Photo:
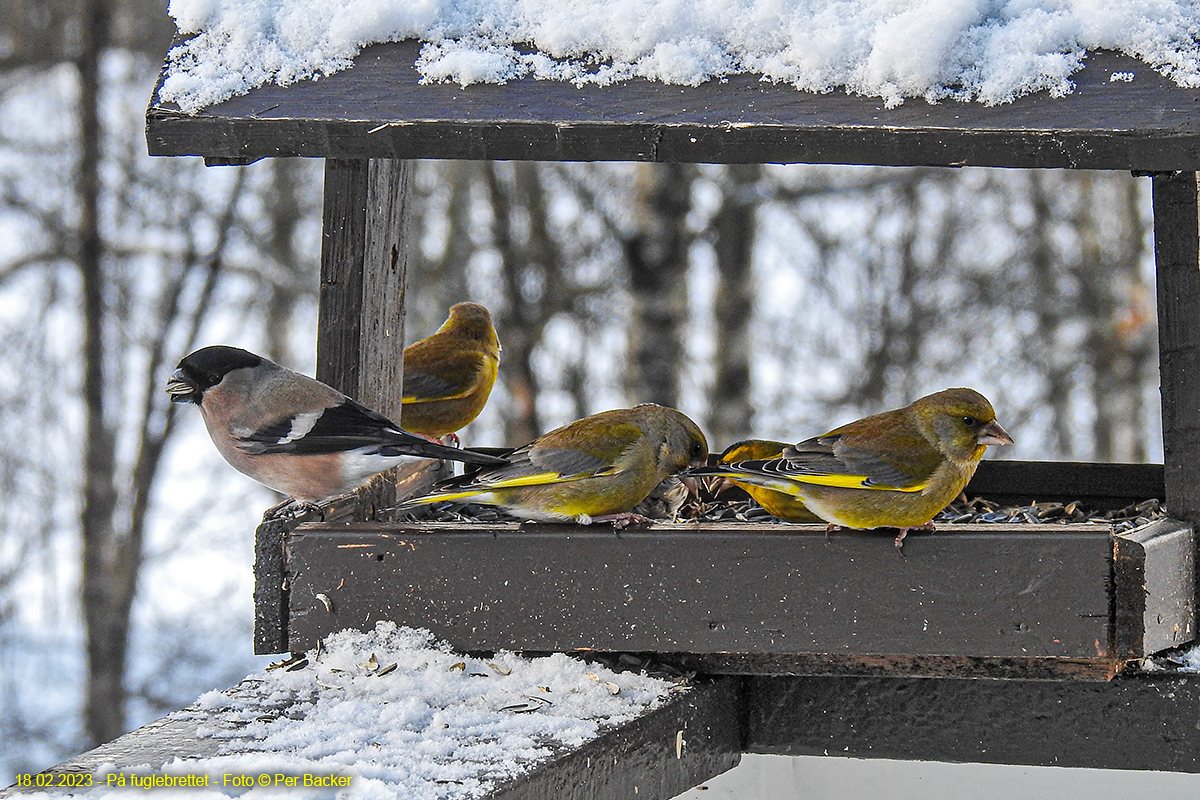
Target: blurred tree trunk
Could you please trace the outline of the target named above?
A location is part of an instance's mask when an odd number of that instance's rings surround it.
[[[104,248],[100,227],[102,129],[100,119],[101,61],[109,36],[109,8],[107,0],[95,0],[85,6],[80,28],[81,50],[77,63],[80,90],[78,108],[80,148],[76,190],[80,212],[78,264],[83,302],[83,391],[86,416],[81,524],[83,547],[82,590],[86,630],[88,673],[85,730],[92,743],[109,741],[124,731],[124,681],[129,614],[136,574],[134,542],[117,534],[113,521],[118,499],[115,440],[107,406],[106,319],[107,286],[104,274]]]
[[[1066,307],[1060,277],[1064,271],[1058,264],[1054,243],[1055,213],[1053,202],[1061,193],[1063,179],[1038,172],[1029,172],[1029,188],[1033,217],[1028,237],[1027,251],[1034,288],[1033,300],[1036,329],[1031,332],[1031,339],[1041,351],[1044,390],[1042,402],[1051,410],[1052,421],[1049,432],[1051,449],[1065,457],[1074,457],[1076,453],[1071,435],[1070,400],[1071,384],[1069,367],[1063,365],[1061,326],[1073,311]]]
[[[903,218],[894,254],[870,265],[874,273],[868,282],[874,285],[879,318],[867,322],[868,329],[876,332],[862,370],[862,378],[857,382],[855,402],[870,407],[881,407],[894,387],[894,375],[907,373],[912,369],[920,351],[922,320],[918,309],[919,297],[916,288],[924,270],[913,249],[921,230],[917,222],[921,219],[920,192],[923,181],[934,179],[927,171],[917,170],[905,173],[898,187],[899,195],[895,209]],[[889,274],[893,268],[897,274]]]
[[[859,376],[843,399],[865,408],[879,409],[891,404],[911,401],[931,319],[939,310],[937,298],[928,287],[937,282],[950,259],[959,232],[954,207],[930,212],[924,198],[938,195],[954,176],[944,171],[915,169],[902,172],[884,191],[896,194],[892,202],[880,205],[864,237],[872,254],[866,265],[864,293],[870,298],[876,317],[862,320],[868,346]],[[932,249],[920,247],[932,240]]]
[[[1129,399],[1121,421],[1122,428],[1112,455],[1114,461],[1145,462],[1150,460],[1147,437],[1142,423],[1152,412],[1147,408],[1145,387],[1157,384],[1158,363],[1157,309],[1154,296],[1141,270],[1152,228],[1142,210],[1145,206],[1146,189],[1149,180],[1118,173],[1123,188],[1117,206],[1121,209],[1123,222],[1118,258],[1123,267],[1124,280],[1117,302],[1119,309],[1113,322],[1114,338],[1126,364],[1124,374],[1115,378]]]
[[[76,263],[80,276],[83,341],[80,357],[85,425],[80,522],[83,566],[81,577],[87,672],[84,715],[85,734],[93,744],[108,741],[124,732],[130,612],[137,590],[152,491],[176,419],[162,392],[161,378],[178,354],[166,352],[169,346],[193,347],[221,272],[222,258],[244,184],[244,172],[239,170],[225,205],[213,221],[218,236],[211,252],[202,255],[191,243],[182,256],[163,264],[153,298],[139,298],[137,287],[145,284],[139,261],[131,272],[122,272],[121,256],[106,247],[101,203],[120,204],[120,194],[107,189],[101,171],[106,131],[101,122],[101,64],[109,34],[109,8],[107,2],[91,2],[81,23],[82,46],[77,64],[79,79],[79,157],[75,186],[79,210]],[[198,219],[208,198],[191,194],[189,219]],[[150,316],[132,321],[138,310],[135,299],[148,303]],[[119,458],[121,440],[132,444],[132,462]],[[114,208],[112,218],[121,219],[130,209]]]
[[[712,222],[717,278],[715,297],[715,380],[710,398],[707,428],[713,449],[721,448],[750,435],[753,414],[750,387],[752,344],[751,338],[754,286],[751,277],[753,249],[757,235],[756,220],[759,199],[756,190],[762,174],[761,164],[729,165],[724,171],[721,205]]]
[[[540,384],[533,363],[533,354],[547,317],[543,301],[547,283],[546,266],[533,260],[529,248],[523,245],[514,229],[517,209],[525,211],[532,227],[534,218],[545,213],[545,207],[530,207],[540,195],[532,185],[538,182],[535,165],[519,162],[513,165],[514,178],[507,186],[501,178],[498,165],[491,163],[484,168],[493,214],[492,239],[500,257],[503,290],[506,300],[502,321],[504,358],[501,374],[511,402],[508,418],[504,421],[506,442],[515,446],[531,441],[543,432],[537,406]]]
[[[0,17],[4,26],[4,45],[0,52],[0,71],[36,65],[57,64],[78,59],[86,48],[86,13],[90,2],[86,0],[0,0]],[[158,0],[105,0],[105,16],[109,18],[104,33],[106,41],[120,48],[145,54],[155,59],[161,59],[171,41],[174,31],[173,21],[164,12],[165,4]]]
[[[1092,427],[1093,460],[1142,462],[1148,458],[1145,439],[1136,424],[1144,415],[1143,398],[1147,362],[1156,356],[1156,343],[1151,324],[1156,312],[1139,273],[1146,230],[1140,210],[1140,198],[1136,179],[1127,175],[1099,176],[1085,172],[1074,178],[1080,189],[1080,199],[1073,222],[1080,239],[1079,288],[1081,310],[1087,329],[1082,355],[1087,360],[1091,374],[1091,393],[1095,411]],[[1112,234],[1104,235],[1110,221]]]
[[[471,200],[472,189],[478,180],[479,166],[478,162],[462,161],[453,161],[442,164],[442,171],[449,186],[449,198],[446,212],[447,238],[442,258],[436,263],[436,274],[440,284],[439,291],[442,301],[434,322],[435,326],[440,325],[448,312],[449,307],[455,303],[475,299],[470,297],[467,282],[467,266],[476,248],[471,233],[472,229]]]
[[[486,298],[472,296],[468,274],[471,261],[480,245],[475,230],[475,189],[483,183],[483,164],[470,161],[423,161],[415,163],[413,194],[421,201],[412,203],[414,245],[410,250],[409,277],[410,292],[407,299],[406,335],[411,342],[433,333],[445,319],[451,304],[468,300],[486,303]],[[431,253],[419,244],[436,241],[436,251]]]
[[[302,287],[299,279],[305,278],[296,267],[302,260],[295,247],[296,228],[303,218],[298,192],[298,183],[303,165],[298,159],[279,158],[270,160],[273,203],[265,209],[268,216],[267,250],[276,265],[273,280],[264,284],[261,290],[265,293],[266,319],[265,327],[267,357],[280,364],[296,364],[290,340],[293,316],[300,301],[311,293],[311,289]]]
[[[685,361],[684,330],[688,317],[687,267],[690,238],[687,228],[693,170],[688,164],[637,164],[633,200],[636,230],[623,244],[629,269],[632,306],[629,340],[629,393],[634,403],[651,402],[678,407],[681,372]]]

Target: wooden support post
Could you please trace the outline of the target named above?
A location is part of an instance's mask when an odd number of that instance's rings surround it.
[[[1200,520],[1200,235],[1198,231],[1196,174],[1192,172],[1156,175],[1153,179],[1153,196],[1158,305],[1159,341],[1166,491],[1166,504],[1173,516],[1193,522]]]
[[[1158,322],[1166,507],[1172,516],[1196,525],[1200,523],[1200,226],[1198,216],[1196,172],[1185,172],[1153,175],[1153,200],[1157,286]]]
[[[401,415],[403,386],[404,309],[407,251],[408,204],[411,172],[409,162],[389,159],[326,160],[319,306],[317,377],[397,422]],[[395,485],[389,481],[379,481],[361,495],[361,507],[369,518],[375,516],[371,510],[391,506],[395,501]]]
[[[321,264],[317,377],[394,420],[400,417],[402,389],[404,332],[404,309],[410,169],[408,162],[387,159],[333,160],[326,161]]]

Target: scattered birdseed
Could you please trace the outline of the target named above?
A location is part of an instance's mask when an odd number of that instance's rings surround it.
[[[1070,524],[1089,523],[1111,525],[1115,533],[1126,532],[1167,516],[1158,499],[1149,499],[1114,510],[1090,510],[1080,500],[1068,503],[1042,502],[1021,506],[1002,505],[984,498],[975,498],[965,502],[961,497],[934,518],[935,524],[1045,524],[1049,523]],[[789,524],[774,517],[739,491],[725,491],[715,494],[702,491],[700,499],[690,498],[680,510],[677,520],[707,523],[742,522],[769,524]],[[460,523],[487,522],[512,522],[521,520],[494,507],[470,503],[449,502],[425,507],[398,515],[397,521],[413,520]]]

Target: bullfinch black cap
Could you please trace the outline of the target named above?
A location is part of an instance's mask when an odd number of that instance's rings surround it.
[[[265,363],[263,358],[250,352],[229,346],[217,345],[202,348],[184,357],[169,380],[167,390],[170,394],[172,402],[199,402],[203,392],[221,382],[228,373],[241,368],[252,368]]]

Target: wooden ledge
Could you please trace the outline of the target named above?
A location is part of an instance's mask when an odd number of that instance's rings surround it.
[[[284,87],[266,85],[189,116],[154,96],[147,112],[147,142],[150,155],[202,155],[214,163],[244,163],[265,157],[490,159],[494,160],[714,162],[719,163],[801,163],[1111,169],[1155,171],[1200,169],[1200,90],[1180,88],[1139,60],[1108,51],[1090,54],[1085,67],[1074,76],[1075,93],[1056,99],[1043,92],[994,107],[949,101],[934,105],[914,98],[893,109],[885,109],[880,99],[849,95],[841,91],[817,95],[743,74],[693,87],[668,85],[637,79],[605,87],[523,79],[501,84],[422,83],[414,66],[421,44],[411,40],[367,46],[349,70]],[[1135,73],[1133,82],[1111,80],[1119,72]]]
[[[943,525],[934,533],[911,533],[900,556],[886,532],[840,531],[826,537],[823,526],[735,524],[674,524],[617,532],[609,526],[423,523],[307,523],[285,536],[287,650],[304,651],[327,634],[349,627],[367,630],[381,619],[429,629],[461,651],[587,651],[671,654],[704,673],[945,675],[979,677],[1109,679],[1129,662],[1192,639],[1192,527],[1163,519],[1131,534],[1114,535],[1106,524]]]

